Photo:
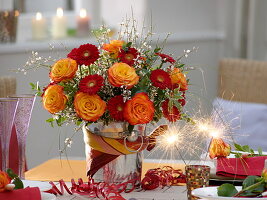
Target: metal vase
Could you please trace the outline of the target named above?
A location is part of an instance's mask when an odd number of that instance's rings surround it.
[[[141,171],[143,156],[143,152],[135,152],[135,153],[124,155],[119,156],[115,159],[105,165],[96,172],[93,176],[94,180],[99,182],[112,183],[121,183],[130,180],[139,180],[135,182],[139,182],[141,179]],[[126,130],[126,123],[112,123],[107,126],[101,123],[97,123],[86,127],[96,134],[100,134],[102,133],[101,137],[105,137],[112,138],[116,137]],[[92,147],[85,142],[85,149],[86,153],[87,163],[90,163],[91,156],[90,158]],[[138,126],[134,129],[139,136],[145,136],[145,125],[140,125],[142,126]],[[125,136],[119,136],[123,138]],[[85,140],[86,142],[86,137]]]

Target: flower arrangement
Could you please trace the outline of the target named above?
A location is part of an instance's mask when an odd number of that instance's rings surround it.
[[[66,57],[58,60],[53,60],[52,65],[48,65],[50,72],[49,71],[50,82],[44,89],[41,95],[44,108],[52,114],[53,118],[46,120],[51,123],[55,122],[59,125],[68,122],[73,122],[79,126],[83,121],[87,124],[101,121],[105,124],[121,121],[129,124],[128,129],[132,130],[134,125],[150,123],[159,121],[163,117],[172,122],[183,119],[189,120],[187,116],[183,111],[183,107],[186,102],[186,97],[185,93],[188,88],[189,81],[186,77],[187,70],[181,62],[181,58],[196,49],[185,51],[184,55],[176,59],[169,55],[163,53],[163,47],[156,46],[155,49],[151,47],[153,33],[148,32],[146,36],[140,37],[133,22],[132,26],[129,21],[123,24],[117,38],[112,40],[109,36],[110,29],[102,27],[97,34],[98,46],[91,44],[84,44],[71,50]],[[35,55],[35,61],[26,63],[30,66],[33,62],[37,66],[41,66],[41,58]]]

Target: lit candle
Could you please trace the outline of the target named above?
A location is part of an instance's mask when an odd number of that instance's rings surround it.
[[[63,14],[63,9],[61,8],[57,8],[57,15],[52,18],[52,36],[53,38],[58,39],[63,38],[67,36],[67,20],[65,16]]]
[[[41,13],[39,12],[37,12],[36,15],[36,17],[32,19],[32,38],[35,40],[41,40],[47,38],[47,33],[46,20],[43,18]]]
[[[81,9],[80,12],[80,14],[77,19],[77,35],[80,37],[85,37],[89,35],[89,16],[88,18],[87,13],[85,9]]]

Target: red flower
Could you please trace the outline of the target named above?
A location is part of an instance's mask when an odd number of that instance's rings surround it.
[[[186,104],[186,100],[185,93],[184,91],[182,95],[180,95],[184,98],[178,100],[178,102],[182,105],[180,106],[184,106]]]
[[[122,95],[118,95],[118,96],[113,97],[108,101],[107,108],[108,109],[111,116],[113,118],[118,121],[124,121],[123,112],[125,104],[123,100],[123,96]]]
[[[90,94],[91,95],[95,94],[100,90],[103,85],[103,82],[104,80],[102,76],[95,74],[93,75],[89,75],[85,77],[80,81],[79,86],[79,91]]]
[[[79,65],[89,65],[94,63],[99,57],[99,52],[96,46],[91,44],[85,44],[76,49],[75,47],[68,55],[68,57],[73,59],[76,60]]]
[[[150,78],[153,86],[157,87],[161,89],[163,89],[170,88],[172,84],[171,83],[171,79],[168,73],[161,69],[156,69],[158,70],[153,70],[151,73]]]
[[[134,59],[136,59],[138,55],[138,51],[134,48],[128,48],[128,50],[127,51],[121,50],[118,57],[119,57],[120,61],[124,63],[126,63],[131,66],[133,65],[135,61]]]
[[[180,112],[177,107],[173,105],[172,108],[169,108],[169,100],[167,99],[162,103],[161,107],[162,105],[163,114],[165,118],[172,122],[174,122],[180,119],[181,115],[180,117]]]
[[[72,59],[77,60],[78,56],[77,55],[77,48],[72,49],[71,51],[67,56],[67,57]]]
[[[156,55],[160,56],[163,62],[165,62],[174,63],[175,61],[171,56],[164,54],[160,53],[156,53]]]

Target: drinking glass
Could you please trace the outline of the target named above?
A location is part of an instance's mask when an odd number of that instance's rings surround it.
[[[35,100],[36,95],[20,95],[16,96],[10,96],[13,98],[17,98],[18,100],[18,105],[17,110],[15,116],[14,123],[16,131],[18,142],[19,159],[18,168],[18,176],[22,179],[24,179],[25,167],[26,159],[25,155],[26,143],[26,139],[28,132],[31,116],[33,107]]]
[[[18,100],[15,98],[0,98],[0,139],[1,143],[2,161],[2,171],[6,171],[8,167],[9,163],[9,147],[11,135],[12,128],[14,120],[14,118],[18,103]]]

